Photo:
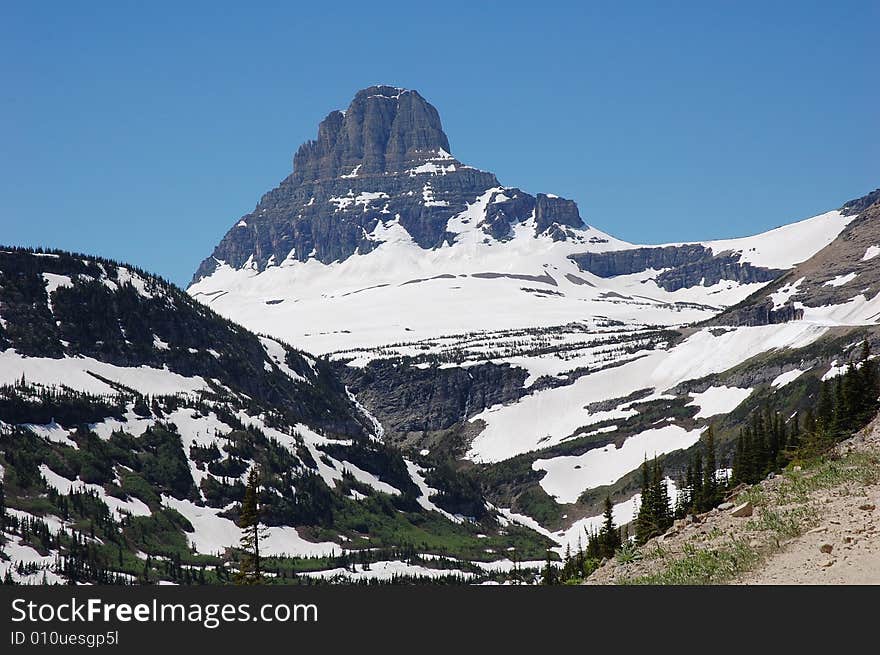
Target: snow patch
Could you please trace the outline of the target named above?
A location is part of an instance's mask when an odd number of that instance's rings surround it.
[[[201,377],[184,377],[165,368],[159,369],[146,366],[134,367],[120,367],[87,357],[66,357],[58,359],[25,356],[18,354],[13,348],[0,352],[0,384],[14,384],[24,376],[27,382],[48,386],[66,386],[72,389],[98,395],[116,393],[113,387],[90,374],[94,373],[104,378],[131,388],[145,395],[172,395],[176,393],[192,393],[210,388]]]
[[[843,275],[838,275],[833,279],[825,282],[824,286],[838,287],[846,285],[857,277],[857,273],[853,272]]]
[[[48,484],[64,495],[68,495],[72,492],[81,491],[94,492],[120,520],[126,514],[137,516],[149,516],[151,512],[148,506],[142,501],[133,497],[127,501],[108,495],[102,486],[83,482],[79,479],[72,481],[54,472],[44,464],[40,464],[39,469]]]
[[[286,349],[277,341],[267,337],[259,337],[265,351],[278,368],[294,381],[303,382],[308,381],[302,376],[289,367],[286,361]],[[272,369],[270,365],[266,370],[271,372]]]
[[[806,278],[802,277],[797,280],[782,287],[768,296],[773,302],[773,310],[777,310],[783,307],[787,303],[790,298],[798,292],[798,287],[803,283]]]
[[[792,382],[806,372],[799,369],[794,369],[778,375],[771,383],[771,386],[777,388],[781,388]]]
[[[879,255],[880,255],[880,246],[872,245],[867,248],[865,253],[861,260],[862,261],[867,261],[872,259]]]
[[[702,429],[688,430],[676,425],[668,425],[660,428],[649,429],[625,440],[619,449],[613,443],[600,448],[593,449],[581,455],[556,457],[549,459],[537,459],[532,466],[533,471],[547,471],[540,483],[541,487],[559,503],[574,503],[585,490],[611,484],[642,464],[644,459],[690,447],[699,440]]]
[[[694,418],[707,418],[721,414],[725,414],[732,411],[744,401],[752,392],[752,388],[741,388],[720,386],[718,387],[711,387],[700,393],[690,394],[693,399],[687,406],[697,406],[701,408]]]

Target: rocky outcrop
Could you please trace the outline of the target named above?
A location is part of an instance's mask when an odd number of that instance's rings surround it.
[[[535,211],[536,232],[542,233],[555,227],[561,228],[555,235],[563,234],[562,226],[577,228],[583,225],[576,203],[572,201],[555,196],[539,193],[536,200]]]
[[[442,368],[438,367],[418,368],[399,364],[386,360],[376,360],[361,369],[339,364],[338,371],[350,390],[358,399],[382,424],[389,439],[396,442],[412,432],[430,432],[449,429],[492,405],[515,401],[526,392],[523,385],[528,375],[525,370],[508,365],[482,364],[465,368],[459,367]]]
[[[642,272],[651,269],[661,271],[654,279],[657,285],[670,292],[698,285],[711,286],[723,280],[730,280],[742,283],[760,283],[769,282],[779,277],[784,271],[755,266],[747,262],[742,262],[740,253],[725,252],[714,254],[712,250],[699,244],[647,248],[637,248],[610,252],[573,254],[569,257],[583,270],[605,278]]]
[[[535,211],[536,203],[536,198],[517,189],[508,189],[492,194],[487,205],[484,222],[484,230],[498,240],[504,240],[512,237],[512,226]]]
[[[773,302],[769,301],[759,304],[748,304],[739,308],[733,308],[715,319],[710,320],[707,324],[738,326],[757,326],[783,323],[801,319],[804,313],[802,308],[797,308],[790,302],[775,310]]]
[[[496,188],[478,225],[488,238],[503,240],[512,236],[513,226],[535,217],[535,235],[546,234],[557,240],[569,238],[585,226],[573,201],[542,194],[532,196],[518,189],[502,188],[493,174],[464,165],[450,154],[450,146],[436,109],[415,91],[377,85],[358,92],[346,111],[332,111],[319,125],[317,138],[302,145],[293,158],[293,172],[274,189],[264,195],[254,210],[239,220],[197,270],[193,282],[213,273],[222,262],[234,268],[252,268],[259,271],[287,260],[305,261],[314,258],[324,263],[343,260],[356,253],[366,254],[382,243],[388,230],[404,229],[421,248],[435,248],[454,241],[456,235],[447,230],[447,223],[492,189]]]
[[[880,189],[877,189],[872,192],[862,197],[844,203],[840,211],[845,215],[851,215],[860,214],[873,205],[880,203]]]

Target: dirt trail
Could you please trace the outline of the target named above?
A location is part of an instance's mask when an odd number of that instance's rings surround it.
[[[607,562],[587,580],[587,584],[641,583],[658,584],[880,584],[880,419],[876,419],[867,429],[837,446],[836,456],[813,468],[789,471],[746,490],[734,499],[735,504],[750,501],[755,508],[751,517],[734,517],[730,509],[713,511],[699,516],[696,522],[681,520],[663,536],[653,539],[640,548],[636,556],[623,563],[618,560]]]
[[[880,489],[875,485],[860,491],[852,489],[841,495],[826,495],[817,527],[787,543],[782,550],[771,556],[756,570],[739,576],[734,582],[738,584],[880,584]],[[830,553],[822,552],[830,547]]]

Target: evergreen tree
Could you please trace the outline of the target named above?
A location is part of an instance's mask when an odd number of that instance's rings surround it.
[[[654,495],[656,504],[655,519],[658,534],[665,532],[673,523],[672,509],[666,480],[663,474],[663,470],[657,457],[654,458],[654,482],[655,490]]]
[[[815,434],[818,428],[818,423],[813,412],[812,408],[808,408],[806,413],[802,430],[800,436],[802,442],[805,436],[809,437],[811,435]]]
[[[846,430],[847,424],[847,403],[844,394],[844,376],[837,376],[834,380],[834,389],[833,396],[834,400],[830,433],[828,435],[832,440],[837,438],[840,434]]]
[[[643,462],[642,469],[641,499],[638,514],[636,520],[636,539],[639,544],[642,544],[649,540],[655,533],[656,528],[653,519],[654,503],[652,495],[652,490],[650,471],[646,457]]]
[[[694,454],[692,463],[693,473],[693,483],[690,491],[691,501],[689,510],[694,511],[700,511],[697,509],[703,506],[703,489],[704,471],[702,454],[698,448]]]
[[[820,431],[830,431],[832,427],[834,416],[834,400],[830,386],[826,381],[821,386],[817,406],[816,429]]]
[[[716,477],[716,452],[713,427],[711,424],[706,432],[704,444],[706,457],[704,472],[702,483],[702,504],[699,508],[700,511],[706,511],[714,507],[717,502],[718,496],[718,485]]]
[[[239,520],[239,526],[242,530],[241,543],[242,557],[236,583],[241,584],[259,584],[263,582],[263,575],[261,570],[260,541],[264,534],[260,521],[260,509],[258,497],[259,476],[254,466],[249,473],[244,498],[241,504]]]
[[[551,552],[548,548],[546,552],[546,561],[542,576],[542,585],[552,585],[556,584],[555,568],[553,567],[551,557]]]
[[[863,342],[862,348],[860,372],[862,380],[862,387],[865,398],[865,409],[868,414],[871,414],[877,410],[878,384],[878,376],[876,363],[871,358],[871,349],[867,337]]]
[[[585,555],[587,560],[598,560],[601,556],[601,551],[598,534],[593,529],[588,535],[587,547]]]
[[[601,554],[604,557],[609,558],[613,557],[616,551],[621,546],[621,537],[614,523],[613,516],[613,506],[610,497],[606,496],[604,503],[603,524],[599,534]]]
[[[655,457],[652,467],[648,467],[647,459],[644,461],[642,469],[643,487],[641,503],[636,521],[636,543],[643,544],[652,537],[662,534],[672,525],[673,515],[667,486],[659,460]]]
[[[788,434],[786,447],[788,451],[796,451],[800,444],[800,417],[799,412],[795,412],[789,423],[790,428]]]
[[[692,507],[692,493],[694,481],[693,476],[693,460],[692,457],[687,466],[684,479],[679,481],[679,490],[677,495],[674,513],[674,518],[679,519],[685,517]]]
[[[744,429],[740,428],[739,436],[737,437],[732,468],[732,480],[737,483],[744,482],[746,478],[746,472],[744,468],[745,458],[745,438]]]

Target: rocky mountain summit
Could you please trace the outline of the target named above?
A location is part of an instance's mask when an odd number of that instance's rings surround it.
[[[366,254],[382,243],[390,225],[400,225],[420,247],[427,249],[453,243],[456,235],[447,230],[447,223],[490,189],[497,189],[490,200],[491,209],[482,226],[488,238],[503,240],[510,236],[513,225],[535,217],[534,234],[549,234],[558,241],[571,237],[574,230],[585,228],[575,202],[546,194],[530,195],[518,189],[502,189],[494,174],[466,166],[452,156],[437,110],[416,91],[387,86],[372,86],[357,93],[346,111],[332,111],[319,125],[317,138],[300,146],[293,159],[293,172],[277,187],[263,196],[254,211],[240,219],[195,273],[194,282],[214,272],[221,261],[235,268],[248,267],[260,271],[288,260],[306,261],[312,257],[325,264],[346,259],[355,253]]]

